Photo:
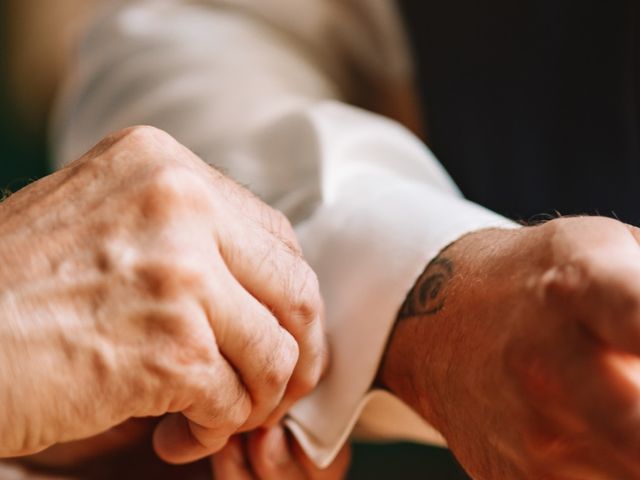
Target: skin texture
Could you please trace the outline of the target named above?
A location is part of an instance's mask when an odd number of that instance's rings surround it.
[[[206,164],[166,134],[150,127],[136,127],[111,135],[78,161],[14,194],[0,204],[0,340],[0,404],[0,457],[35,453],[57,443],[83,439],[103,432],[133,417],[162,417],[152,434],[155,451],[166,461],[180,463],[202,458],[222,448],[231,434],[258,426],[278,411],[315,386],[327,361],[321,318],[322,306],[315,275],[303,260],[288,220]]]
[[[405,400],[443,433],[453,452],[475,480],[569,480],[640,479],[640,461],[637,454],[640,443],[640,231],[613,220],[601,218],[566,218],[514,231],[490,230],[470,234],[453,244],[429,265],[408,297],[395,328],[380,374],[380,381]]]

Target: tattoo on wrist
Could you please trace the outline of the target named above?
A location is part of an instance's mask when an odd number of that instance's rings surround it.
[[[419,316],[427,316],[434,315],[441,311],[444,307],[446,299],[447,288],[454,273],[454,265],[452,260],[445,257],[441,254],[430,262],[409,293],[399,312],[398,320]]]

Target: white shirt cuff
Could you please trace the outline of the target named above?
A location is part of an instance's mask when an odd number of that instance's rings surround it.
[[[313,461],[321,466],[329,465],[363,413],[358,432],[380,438],[416,440],[443,444],[443,438],[398,399],[382,391],[370,390],[401,304],[426,266],[443,248],[468,232],[491,227],[512,228],[514,224],[500,216],[463,199],[427,149],[408,132],[391,121],[346,106],[329,103],[307,111],[309,125],[321,146],[321,204],[310,218],[298,226],[297,231],[307,260],[318,275],[327,310],[327,328],[331,346],[332,364],[329,373],[314,392],[293,407],[287,424]],[[332,140],[323,144],[323,138]]]

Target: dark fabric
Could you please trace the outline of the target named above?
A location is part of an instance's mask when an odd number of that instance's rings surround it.
[[[593,213],[619,217],[626,221],[640,225],[639,89],[640,42],[638,29],[640,7],[637,0],[439,0],[399,0],[414,45],[430,145],[468,198],[511,217],[527,220],[535,214],[557,210],[562,214]]]

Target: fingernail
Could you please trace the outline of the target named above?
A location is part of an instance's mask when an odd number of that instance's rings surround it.
[[[283,465],[289,463],[291,459],[289,452],[288,444],[284,429],[280,424],[268,430],[266,435],[267,451],[271,461],[278,465]]]

